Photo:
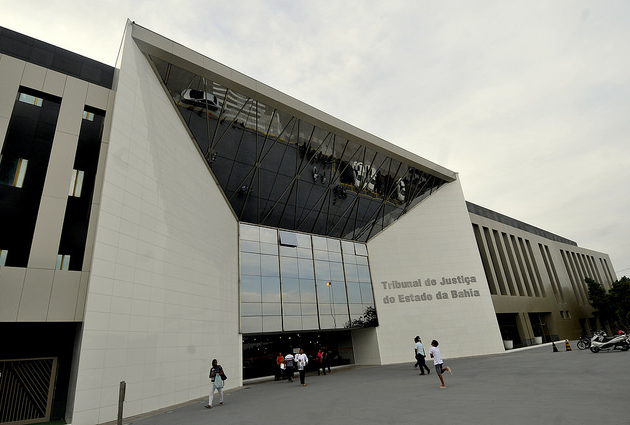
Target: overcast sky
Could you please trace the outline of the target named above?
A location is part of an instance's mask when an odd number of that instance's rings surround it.
[[[466,200],[578,242],[579,246],[610,254],[618,278],[630,273],[630,1],[501,1],[349,0],[277,1],[101,0],[94,2],[71,0],[0,0],[0,25],[114,66],[127,19],[169,38],[343,120],[454,171],[459,172]]]

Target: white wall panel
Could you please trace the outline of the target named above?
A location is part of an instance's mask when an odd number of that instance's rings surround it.
[[[413,362],[413,337],[419,334],[428,350],[432,339],[439,340],[444,359],[455,357],[502,352],[503,346],[482,264],[479,255],[459,180],[446,185],[368,243],[370,261],[379,325],[377,332],[382,364],[406,362]],[[459,276],[474,278],[474,283],[441,284]],[[453,298],[453,291],[461,292],[465,290],[474,296]],[[402,281],[412,284],[418,280],[422,286],[403,287]],[[407,302],[405,297],[419,297],[428,299]],[[427,286],[427,278],[436,282]],[[445,294],[447,299],[437,299]]]
[[[62,199],[49,196],[43,196],[39,208],[28,264],[29,268],[54,270],[56,265],[59,251],[59,241],[61,236],[67,197]]]
[[[54,270],[34,269],[28,269],[25,276],[19,308],[17,321],[30,322],[46,322],[48,310],[51,296]]]
[[[78,142],[78,136],[56,131],[53,141],[43,192],[43,196],[59,198],[66,201],[68,197]],[[80,119],[81,115],[74,117]]]
[[[376,328],[368,328],[366,329],[358,329],[352,331],[352,344],[354,352],[354,359],[356,364],[365,365],[377,365],[381,364],[381,360],[378,345],[378,339],[376,331]]]
[[[110,92],[109,90],[103,87],[99,86],[95,84],[89,83],[87,92],[86,101],[86,105],[98,108],[103,110],[107,109]]]
[[[26,269],[22,268],[8,267],[0,267],[0,321],[5,322],[13,322],[17,321],[18,312],[23,289],[26,272]]]
[[[207,395],[209,390],[208,372],[212,358],[218,358],[230,377],[228,388],[240,385],[242,381],[238,307],[238,228],[236,219],[221,194],[205,163],[180,120],[172,104],[146,60],[130,38],[126,36],[124,44],[116,97],[114,106],[101,205],[85,312],[85,323],[72,424],[92,424],[115,420],[119,381],[127,381],[125,416],[135,415]],[[98,339],[108,339],[104,351]]]
[[[46,68],[41,67],[41,66],[29,63],[26,63],[22,77],[21,84],[22,85],[36,90],[43,91],[44,82],[46,75]],[[60,94],[55,93],[55,95],[60,96]]]
[[[57,96],[62,96],[62,95],[68,87],[71,90],[77,86],[75,85],[71,85],[67,87],[67,83],[68,79],[72,79],[78,81],[77,79],[47,68],[43,89],[44,92],[56,95]]]
[[[57,270],[55,271],[47,317],[47,322],[56,321],[60,321],[70,322],[75,320],[75,313],[77,306],[78,297],[80,290],[81,272],[77,271],[65,271]]]

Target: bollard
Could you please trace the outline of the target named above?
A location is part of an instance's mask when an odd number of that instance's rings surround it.
[[[552,342],[553,350],[553,352],[559,352],[557,348],[558,347],[556,347],[554,342]]]
[[[117,425],[122,425],[123,423],[123,406],[125,397],[126,387],[126,382],[121,380],[120,384],[119,393],[118,412]]]
[[[568,339],[565,340],[566,347],[566,351],[572,351],[571,347],[569,343]]]

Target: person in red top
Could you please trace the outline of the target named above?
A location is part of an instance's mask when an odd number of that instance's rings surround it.
[[[318,370],[318,376],[320,376],[320,368],[323,370],[323,374],[326,375],[326,371],[324,363],[324,356],[322,350],[323,349],[319,349],[317,354]]]
[[[279,354],[276,359],[277,368],[276,371],[276,375],[275,380],[282,380],[283,376],[284,358],[281,352],[279,352]]]

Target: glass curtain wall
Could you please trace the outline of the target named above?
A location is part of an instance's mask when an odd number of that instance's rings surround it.
[[[360,327],[378,326],[366,246],[360,243],[245,224],[240,224],[241,287],[241,329],[243,334],[348,329]]]
[[[445,181],[388,156],[386,152],[379,152],[301,119],[240,92],[154,57],[150,57],[168,92],[240,221],[324,236],[364,242],[400,217],[411,207],[438,189]],[[311,315],[301,313],[302,318]]]

